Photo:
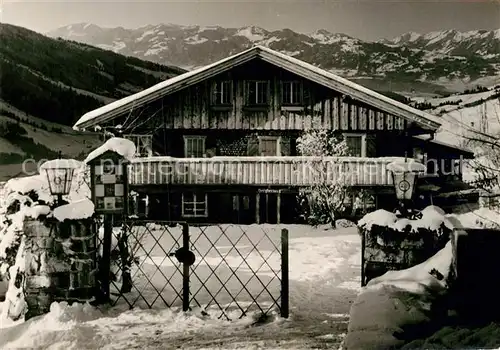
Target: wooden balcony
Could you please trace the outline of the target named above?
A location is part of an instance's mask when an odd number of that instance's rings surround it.
[[[230,157],[193,158],[150,157],[148,158],[136,158],[129,166],[129,182],[133,186],[171,184],[188,185],[202,184],[207,185],[238,185],[261,186],[308,186],[318,183],[331,183],[341,181],[350,186],[392,186],[392,180],[391,174],[387,169],[388,164],[400,158],[391,157],[377,158],[333,157]]]

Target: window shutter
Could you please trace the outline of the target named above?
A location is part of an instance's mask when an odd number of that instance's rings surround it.
[[[259,140],[257,136],[256,135],[252,135],[248,137],[247,152],[247,156],[259,156]]]
[[[376,143],[376,135],[372,134],[367,134],[366,137],[366,156],[369,157],[375,157],[377,156]]]
[[[281,137],[280,144],[281,152],[281,156],[291,156],[290,138],[288,137]]]
[[[303,85],[302,90],[303,88],[303,105],[307,107],[311,105],[312,103],[312,97],[310,93],[310,89],[311,85],[307,82],[304,82]]]
[[[217,84],[214,80],[211,85],[211,104],[216,104],[217,102]]]

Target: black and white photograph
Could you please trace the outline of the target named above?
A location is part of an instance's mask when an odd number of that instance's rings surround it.
[[[3,0],[0,4],[0,349],[114,350],[119,349],[325,349],[348,350],[421,349],[500,349],[500,280],[497,255],[500,250],[500,6],[499,0],[154,0]]]

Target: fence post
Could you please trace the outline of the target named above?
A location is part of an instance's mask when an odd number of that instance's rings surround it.
[[[101,266],[102,270],[101,279],[101,283],[102,302],[108,302],[110,299],[110,282],[111,250],[113,230],[113,219],[112,215],[108,214],[104,214],[103,223],[103,236],[102,247],[103,249]]]
[[[281,317],[285,318],[289,318],[289,254],[289,233],[287,229],[282,229],[281,232],[281,307],[280,309],[281,313]]]
[[[183,279],[183,298],[182,296],[183,311],[185,312],[189,311],[190,307],[190,285],[189,270],[190,268],[188,264],[184,262],[183,265],[183,271],[182,275]],[[190,245],[189,226],[186,222],[182,225],[183,235],[183,249],[187,251],[190,250]]]

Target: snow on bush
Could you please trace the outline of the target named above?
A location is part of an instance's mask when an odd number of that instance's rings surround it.
[[[70,193],[64,199],[71,204],[66,208],[72,208],[69,213],[63,209],[59,210],[63,214],[56,216],[63,217],[76,217],[81,208],[85,211],[81,213],[86,215],[90,214],[90,207],[89,203],[90,190],[88,186],[88,172],[83,163],[70,159],[58,159],[44,162],[39,169],[43,172],[33,176],[11,179],[5,183],[2,193],[4,197],[0,204],[0,280],[9,282],[5,304],[2,309],[1,322],[7,324],[15,320],[23,320],[25,308],[23,285],[25,262],[23,223],[26,218],[36,218],[52,215],[50,206],[55,199],[50,193],[47,176],[43,170],[62,166],[74,169],[74,174]],[[80,201],[77,210],[71,203]]]
[[[10,267],[8,272],[10,277],[7,292],[0,316],[0,324],[7,326],[18,322],[22,322],[27,308],[27,305],[25,299],[24,294],[25,262],[26,253],[25,250],[25,237],[21,237],[21,241],[16,253],[15,263]]]

